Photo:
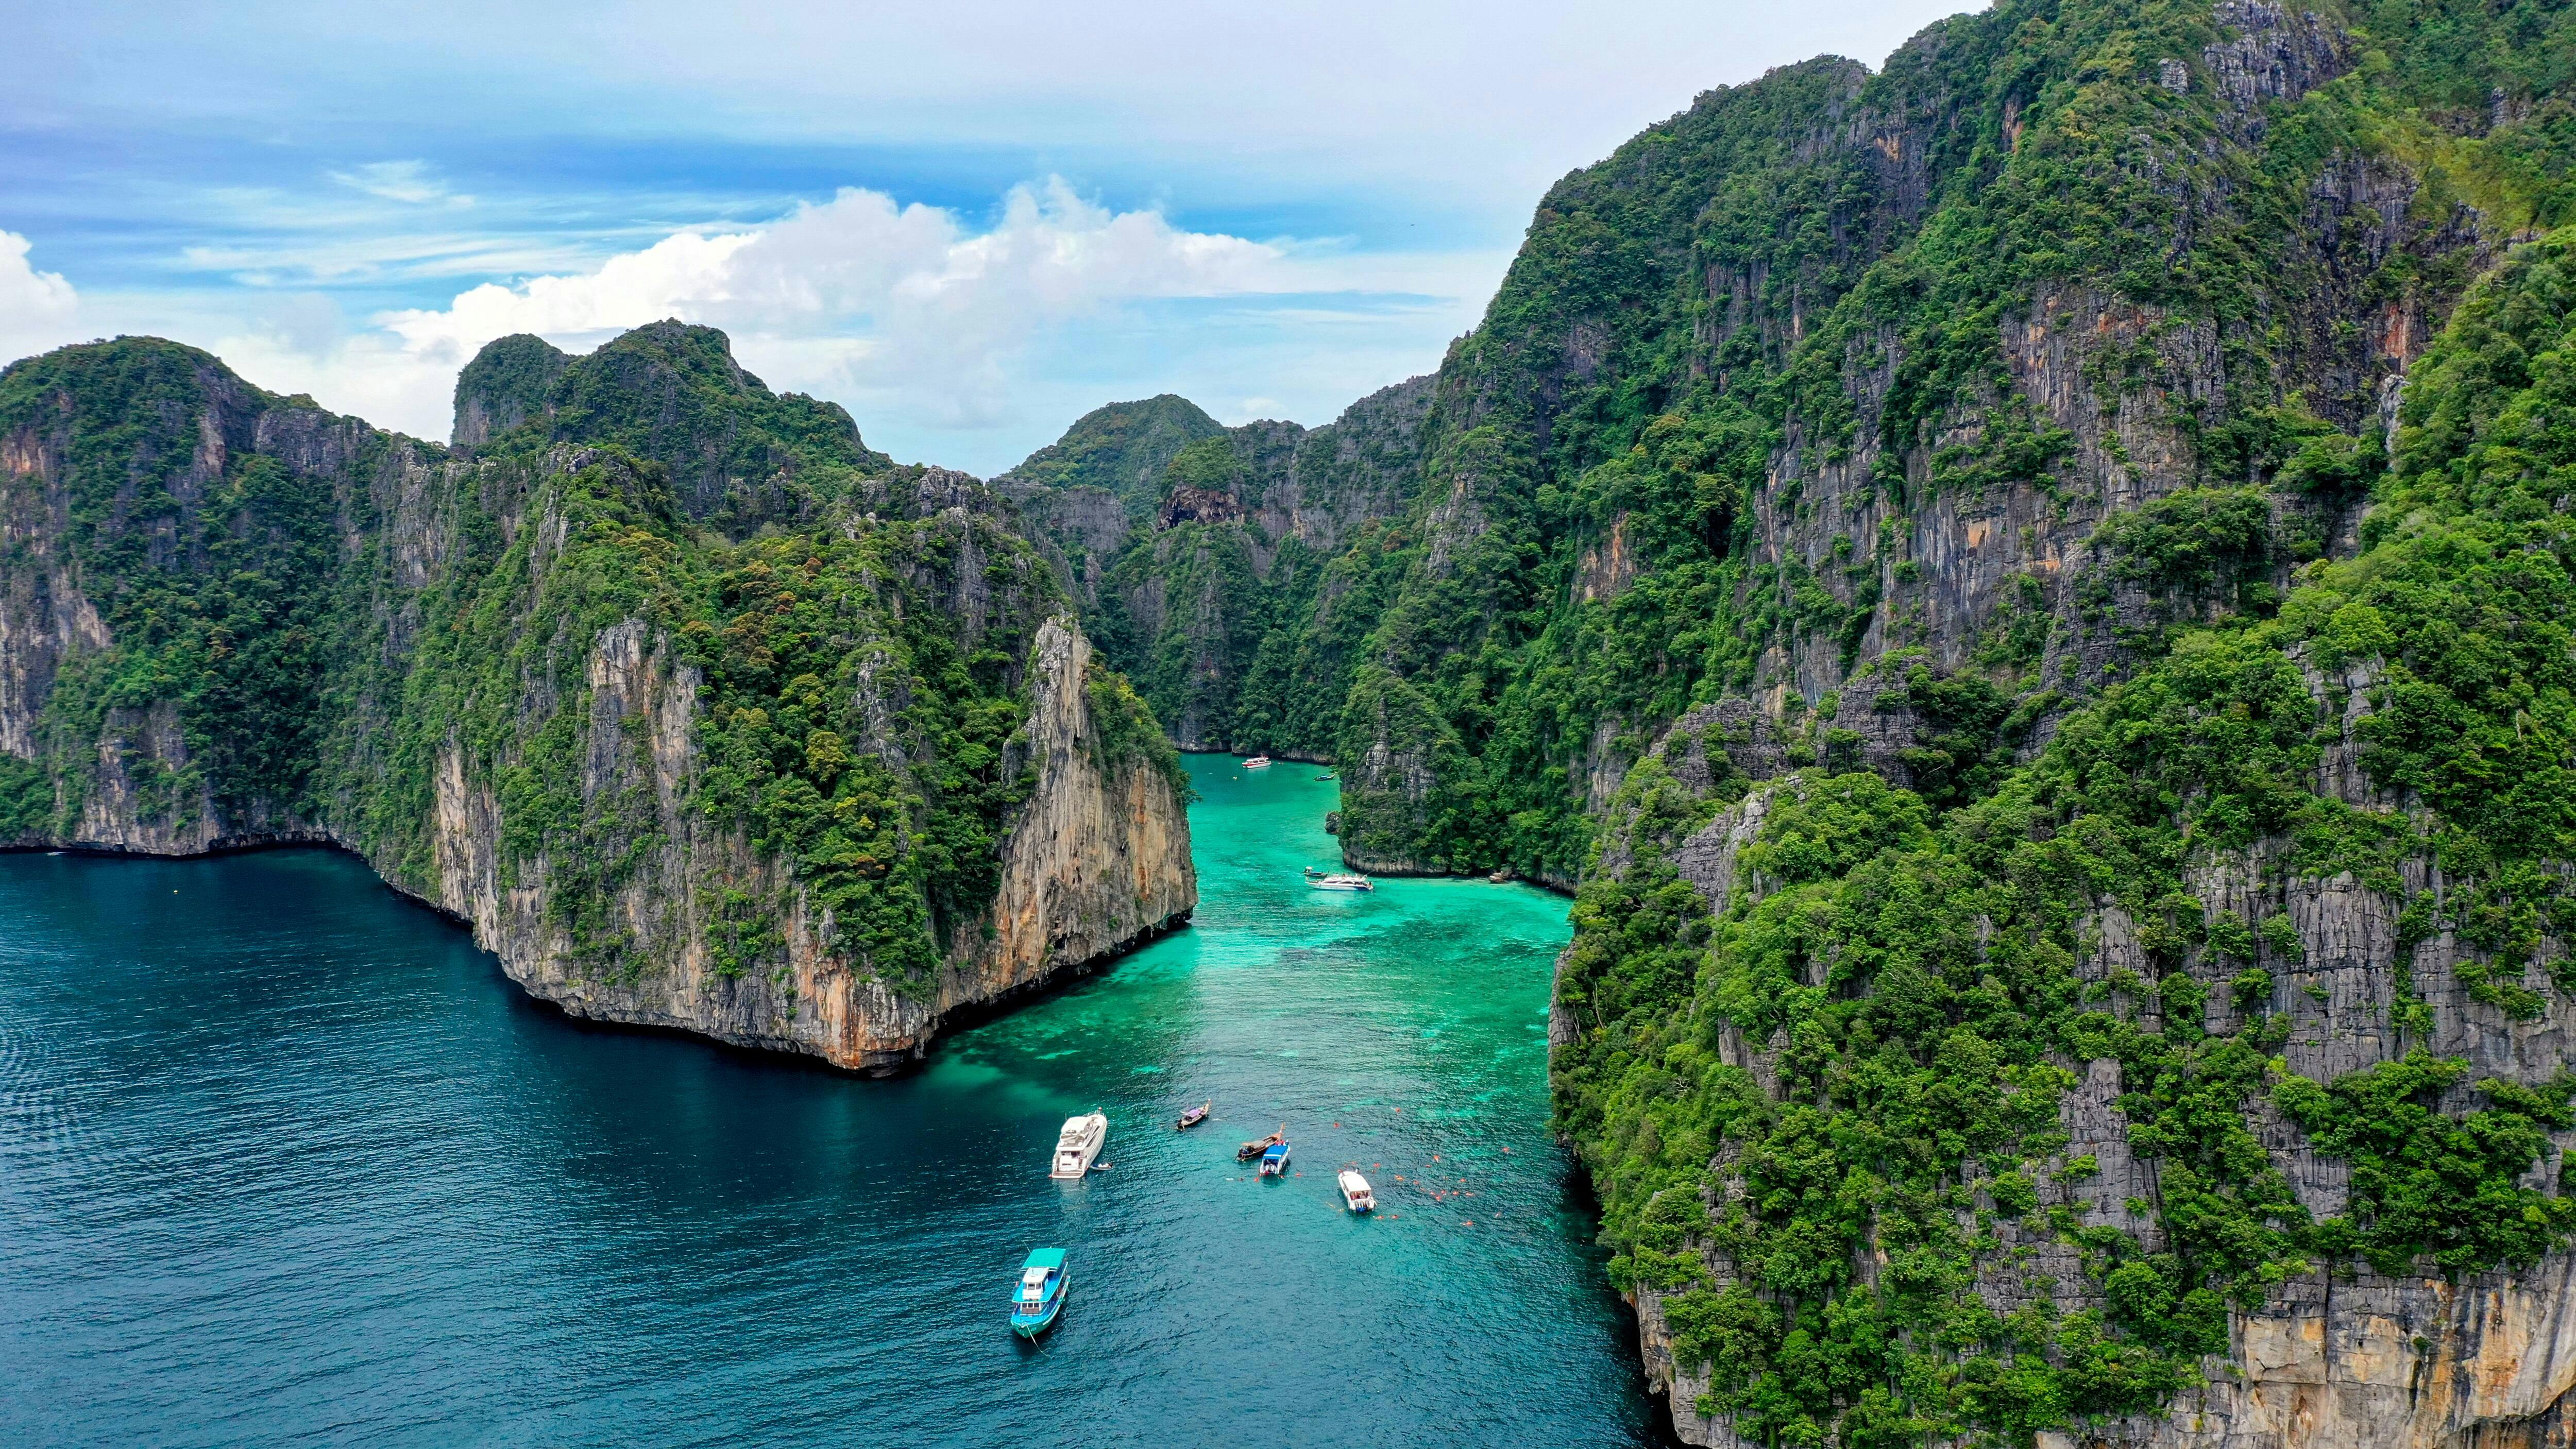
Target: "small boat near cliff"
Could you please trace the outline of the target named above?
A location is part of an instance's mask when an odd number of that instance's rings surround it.
[[[1349,872],[1327,873],[1309,866],[1304,873],[1310,887],[1321,890],[1355,892],[1369,892],[1374,890],[1373,882],[1366,875]]]
[[[1095,1112],[1067,1119],[1060,1134],[1050,1175],[1057,1179],[1079,1179],[1086,1175],[1105,1142],[1108,1121],[1103,1113]]]
[[[1373,1212],[1375,1206],[1372,1187],[1361,1173],[1351,1169],[1344,1169],[1338,1173],[1337,1184],[1348,1210],[1355,1214],[1365,1214]]]
[[[1269,768],[1273,763],[1271,759],[1265,755],[1259,755],[1245,759],[1241,763],[1241,767],[1248,770]]]
[[[1186,1130],[1198,1125],[1206,1120],[1212,1108],[1212,1099],[1196,1107],[1185,1110],[1180,1116],[1176,1125],[1176,1130]]]
[[[1060,1314],[1069,1285],[1064,1249],[1042,1248],[1030,1252],[1014,1291],[1010,1321],[1013,1332],[1032,1341],[1054,1324]]]

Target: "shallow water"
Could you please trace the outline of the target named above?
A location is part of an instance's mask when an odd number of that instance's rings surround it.
[[[1660,1444],[1624,1310],[1603,1284],[1588,1207],[1545,1129],[1544,1016],[1550,959],[1566,937],[1564,901],[1523,886],[1392,880],[1367,897],[1306,890],[1299,867],[1334,862],[1318,768],[1288,763],[1245,777],[1227,757],[1191,756],[1202,905],[1196,924],[1068,990],[944,1042],[921,1073],[882,1083],[667,1035],[589,1027],[527,1002],[459,929],[390,894],[349,857],[304,850],[185,862],[0,855],[0,1443],[1205,1444]],[[1028,1248],[1070,1250],[1072,1294],[1058,1330],[1033,1348],[1007,1333],[1007,1292]],[[1105,1172],[1065,1185],[1044,1175],[1061,1119],[1097,1107],[1111,1117]],[[1285,1121],[1300,1176],[1258,1183],[1230,1148]],[[1342,1213],[1331,1184],[1353,1162],[1381,1188],[1376,1219]],[[1212,1097],[1216,1121],[1183,1135],[1171,1118]]]

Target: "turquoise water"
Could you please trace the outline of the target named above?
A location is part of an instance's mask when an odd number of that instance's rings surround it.
[[[1195,925],[1067,991],[946,1041],[920,1074],[880,1083],[678,1037],[584,1026],[525,1000],[460,930],[389,894],[347,857],[299,850],[191,863],[0,855],[0,1443],[1329,1444],[1660,1444],[1624,1310],[1603,1286],[1588,1207],[1544,1128],[1544,1006],[1565,903],[1528,887],[1392,880],[1372,897],[1308,891],[1298,869],[1334,862],[1317,768],[1287,763],[1244,779],[1229,758],[1192,757],[1203,906]],[[1029,1247],[1071,1250],[1072,1296],[1056,1332],[1032,1348],[1006,1330],[1009,1283]],[[1107,1172],[1062,1185],[1044,1174],[1061,1119],[1097,1107],[1111,1117]],[[1300,1176],[1258,1183],[1230,1148],[1285,1121]],[[1381,1186],[1375,1220],[1340,1212],[1332,1172],[1351,1162]],[[1212,1097],[1216,1121],[1181,1135],[1170,1119]]]

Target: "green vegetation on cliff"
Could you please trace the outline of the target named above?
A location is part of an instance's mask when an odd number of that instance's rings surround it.
[[[9,514],[25,519],[0,561],[17,587],[53,588],[35,545],[43,513],[58,510],[69,534],[50,544],[71,554],[71,573],[116,647],[61,660],[35,733],[47,758],[71,763],[153,730],[155,707],[170,709],[185,744],[186,763],[164,769],[149,751],[136,757],[132,784],[163,815],[190,820],[209,804],[228,814],[317,815],[328,783],[320,760],[334,711],[326,683],[352,641],[342,627],[357,606],[345,590],[342,532],[372,525],[371,499],[330,472],[296,469],[255,449],[254,418],[275,417],[274,431],[308,437],[336,433],[341,420],[247,386],[203,353],[154,339],[132,339],[33,358],[0,373],[0,436],[60,431],[65,466],[46,497],[33,476],[10,480]],[[88,771],[65,770],[59,815],[76,819],[85,799]],[[353,468],[382,462],[386,445],[373,436],[354,441]],[[15,814],[27,828],[37,790],[21,778]]]
[[[1916,697],[1961,674],[2005,701],[1982,742],[1891,698],[1873,758],[1978,756],[2162,645],[2163,630],[2218,611],[2268,613],[2291,569],[2329,550],[2379,471],[2379,392],[2514,228],[2573,219],[2561,16],[2546,6],[2271,6],[2016,0],[1932,27],[1878,73],[1826,58],[1713,93],[1550,191],[1482,324],[1450,350],[1384,486],[1362,489],[1282,583],[1271,572],[1284,492],[1253,428],[1232,429],[1242,521],[1210,521],[1196,503],[1145,528],[1056,528],[1087,615],[1186,741],[1322,755],[1348,763],[1345,837],[1357,857],[1394,865],[1579,877],[1602,802],[1662,729],[1695,706],[1778,690],[1811,758],[1887,687],[1861,679],[1886,654],[1922,649],[1933,675]],[[1020,471],[1068,477],[1076,456],[1118,458],[1117,499],[1134,514],[1174,494],[1133,464],[1148,405],[1097,413]],[[2008,577],[1961,577],[1978,549],[2007,555]],[[1038,489],[1037,513],[1068,517],[1067,489]]]
[[[477,408],[494,426],[476,445],[486,451],[521,451],[550,442],[611,446],[664,465],[680,507],[689,518],[739,536],[765,522],[809,523],[859,478],[885,472],[892,460],[868,448],[844,408],[799,394],[775,394],[736,363],[722,331],[667,320],[627,332],[584,357],[568,358],[532,336],[505,338],[488,345],[460,374],[457,390],[460,423]]]
[[[1398,575],[1400,539],[1383,521],[1403,506],[1416,474],[1428,380],[1418,379],[1364,398],[1326,428],[1262,421],[1224,430],[1178,397],[1115,405],[1085,416],[1059,441],[996,481],[1021,504],[1074,587],[1087,628],[1118,665],[1132,675],[1176,737],[1197,748],[1231,747],[1310,756],[1329,755],[1358,665],[1360,643],[1384,612]]]
[[[991,521],[916,516],[900,474],[862,495],[892,517],[833,516],[825,526],[721,546],[695,541],[658,467],[605,448],[563,459],[541,453],[484,465],[527,476],[529,526],[451,575],[452,587],[428,601],[394,757],[409,764],[374,816],[375,842],[428,873],[427,807],[437,752],[461,747],[470,777],[497,783],[507,866],[548,870],[575,949],[612,973],[625,965],[621,924],[600,914],[639,853],[667,845],[651,833],[651,779],[601,779],[595,766],[592,650],[563,647],[638,621],[637,652],[658,655],[661,671],[697,670],[697,718],[678,721],[704,754],[698,805],[713,826],[742,831],[758,852],[787,862],[813,908],[832,912],[837,943],[857,961],[899,981],[923,977],[998,884],[998,842],[1030,782],[1017,731],[1028,710],[1024,668],[1037,627],[1062,605],[1043,563]],[[736,882],[743,932],[719,946],[722,970],[777,963],[777,924],[790,906],[745,868]],[[974,631],[951,605],[964,592],[979,596],[985,627]],[[529,709],[530,697],[559,699],[552,711]]]
[[[2023,1442],[2036,1430],[2158,1409],[2227,1346],[2228,1305],[2258,1306],[2289,1277],[2362,1259],[2388,1272],[2530,1264],[2576,1229],[2576,1204],[2525,1179],[2575,1113],[2576,1079],[2474,1082],[2475,1106],[2449,1109],[2469,1065],[2431,1050],[2436,1024],[2400,958],[2391,1020],[2408,1054],[2327,1083],[2295,1075],[2282,1059],[2303,938],[2290,919],[2209,915],[2189,872],[2266,852],[2277,880],[2351,879],[2400,900],[2400,950],[2445,939],[2465,998],[2515,1018],[2576,991],[2543,939],[2563,939],[2576,828],[2566,773],[2576,737],[2576,538],[2561,508],[2576,475],[2576,432],[2553,421],[2576,397],[2576,232],[2520,248],[2467,298],[2410,375],[2391,469],[2373,495],[2360,556],[2307,565],[2275,615],[2192,628],[2063,722],[2046,748],[1979,798],[1939,816],[1875,776],[1809,773],[1693,793],[1652,760],[1630,778],[1613,818],[1633,860],[1585,885],[1557,999],[1577,1031],[1554,1059],[1559,1111],[1602,1191],[1621,1284],[1660,1292],[1678,1358],[1713,1373],[1704,1404],[1755,1442],[1908,1443],[1965,1433]],[[2117,1062],[2128,1149],[2155,1164],[2155,1201],[2131,1203],[2137,1226],[2089,1218],[2042,1189],[2095,1170],[2068,1156],[2060,1102],[2078,1083],[2066,1063]],[[1769,811],[1739,861],[1747,885],[1712,907],[1676,866],[1671,846],[1758,787]],[[2322,1218],[2303,1207],[2252,1121],[2266,1100],[2352,1171],[2348,1207]],[[2360,763],[2387,806],[2316,794],[2320,761],[2342,746],[2346,670],[2365,680]],[[2084,1281],[1991,1306],[2034,1243],[2069,1249]],[[2129,922],[2149,970],[2103,969],[2113,917]],[[2408,862],[2438,861],[2441,886],[2408,885]],[[1737,1041],[1771,1062],[1776,1091],[1756,1080]]]
[[[259,392],[201,352],[144,338],[66,349],[0,373],[0,435],[28,465],[0,480],[10,530],[9,605],[47,622],[94,608],[108,644],[0,663],[36,677],[33,761],[0,755],[0,838],[71,839],[95,795],[173,844],[315,832],[356,845],[397,882],[434,895],[440,815],[493,800],[501,885],[537,886],[578,963],[609,979],[644,969],[616,889],[670,840],[672,788],[722,895],[709,942],[719,975],[782,968],[791,886],[854,964],[908,990],[925,979],[997,890],[1002,840],[1034,777],[1025,734],[1032,643],[1065,598],[1045,559],[1007,524],[1007,506],[968,479],[883,464],[836,407],[770,395],[732,365],[721,334],[663,323],[557,367],[520,338],[467,371],[478,397],[543,396],[543,407],[457,456]],[[1112,766],[1139,761],[1177,777],[1176,762],[1125,682],[1103,672],[1089,682]],[[767,501],[761,529],[736,543],[721,534],[744,500]],[[675,483],[672,459],[703,469],[694,493]]]
[[[1057,442],[1039,450],[996,481],[996,485],[1049,490],[1080,488],[1098,489],[1144,514],[1160,499],[1162,477],[1174,458],[1188,445],[1223,435],[1223,428],[1193,403],[1176,395],[1166,394],[1136,402],[1111,404],[1084,415]]]
[[[456,447],[477,446],[534,418],[543,419],[551,389],[573,362],[572,357],[532,334],[514,334],[486,344],[460,371],[454,391],[454,430],[451,440]]]

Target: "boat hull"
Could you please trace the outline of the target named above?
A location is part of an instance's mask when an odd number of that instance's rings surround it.
[[[1094,1113],[1067,1121],[1051,1161],[1050,1177],[1059,1180],[1078,1180],[1086,1175],[1105,1144],[1107,1125],[1105,1115]]]
[[[1356,1214],[1367,1214],[1373,1212],[1375,1206],[1372,1188],[1365,1178],[1352,1171],[1346,1170],[1338,1175],[1337,1187],[1349,1212]]]
[[[1032,1340],[1047,1331],[1058,1318],[1069,1292],[1070,1279],[1064,1250],[1043,1247],[1032,1251],[1022,1268],[1011,1302],[1010,1326],[1015,1334]]]
[[[1065,1299],[1069,1294],[1069,1279],[1058,1290],[1051,1302],[1037,1315],[1013,1315],[1011,1321],[1012,1332],[1033,1342],[1052,1328],[1060,1317]]]

